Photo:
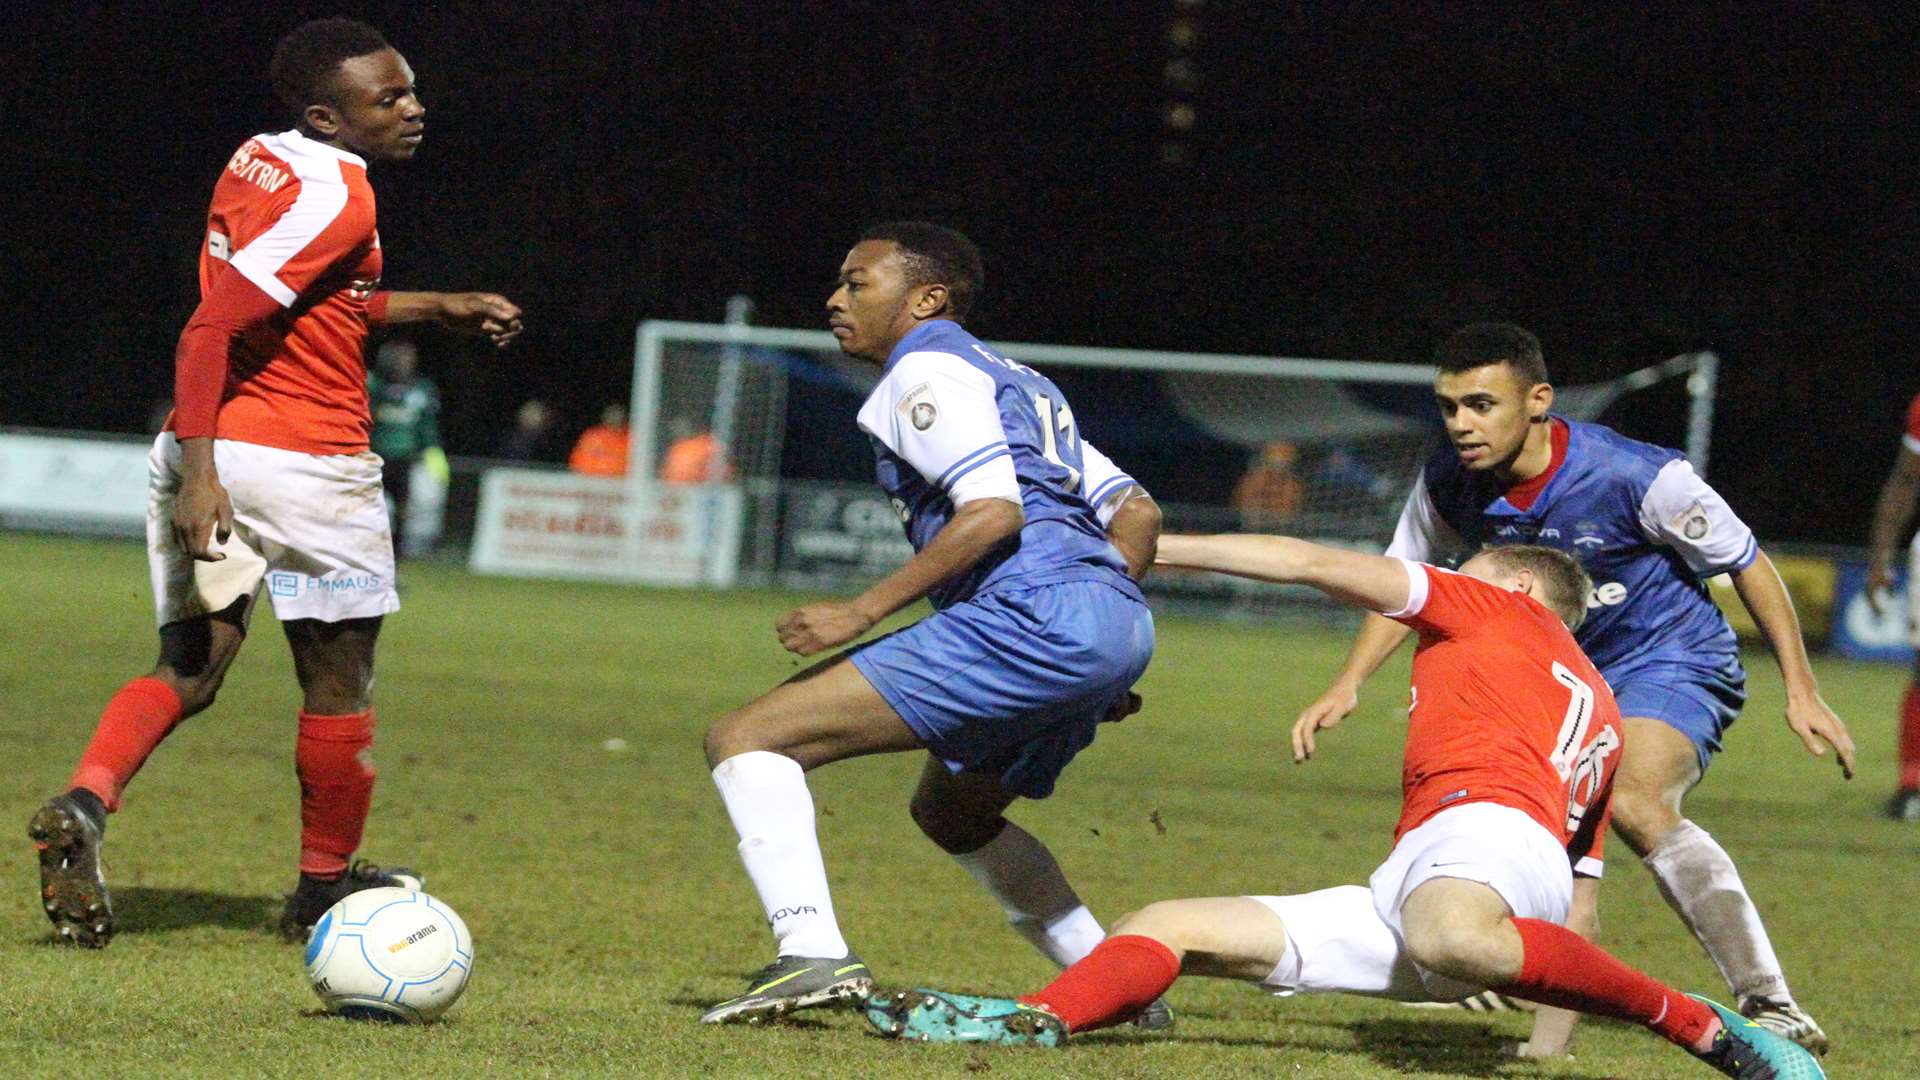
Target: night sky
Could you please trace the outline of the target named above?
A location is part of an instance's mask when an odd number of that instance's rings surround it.
[[[5,291],[12,313],[0,423],[136,431],[170,385],[173,342],[197,298],[194,260],[216,171],[249,134],[288,127],[263,77],[274,38],[306,17],[345,13],[376,23],[416,68],[428,110],[429,139],[414,163],[375,168],[389,287],[498,289],[527,308],[529,332],[498,359],[451,341],[429,342],[429,367],[447,394],[450,451],[482,452],[525,397],[554,399],[575,428],[628,387],[633,326],[648,316],[718,321],[728,293],[752,294],[764,325],[819,327],[826,282],[864,224],[907,216],[959,226],[986,250],[989,286],[970,327],[986,338],[1422,362],[1449,328],[1484,317],[1519,321],[1540,334],[1559,382],[1589,382],[1701,345],[1725,357],[1712,478],[1764,538],[1857,542],[1920,376],[1912,345],[1920,105],[1911,68],[1920,24],[1898,6],[1810,6],[1096,3],[1095,4],[273,5],[262,6],[15,4],[2,16],[8,153]],[[1166,125],[1171,104],[1191,107],[1191,128]],[[1191,19],[1191,42],[1169,39],[1176,17]]]

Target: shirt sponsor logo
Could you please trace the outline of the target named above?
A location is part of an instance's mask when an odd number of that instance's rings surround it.
[[[1586,606],[1590,609],[1617,606],[1625,602],[1628,596],[1628,589],[1620,582],[1607,582],[1596,586],[1589,595]]]
[[[273,572],[269,577],[269,589],[271,595],[289,597],[298,595],[303,577],[297,574],[285,572]]]

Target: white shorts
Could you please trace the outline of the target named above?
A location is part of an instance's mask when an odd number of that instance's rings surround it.
[[[214,440],[215,464],[234,509],[234,529],[227,541],[214,547],[227,558],[216,562],[196,562],[175,544],[171,526],[174,501],[181,483],[180,448],[173,432],[162,432],[150,453],[150,492],[147,526],[149,563],[159,626],[220,611],[243,598],[254,599],[264,585],[280,620],[313,619],[330,622],[389,614],[398,608],[390,527],[381,484],[381,459],[369,451],[350,455],[315,455],[223,439]]]
[[[1405,900],[1419,885],[1435,878],[1458,878],[1487,884],[1504,899],[1515,917],[1565,923],[1572,899],[1572,874],[1565,848],[1549,831],[1520,810],[1493,803],[1471,803],[1442,811],[1405,835],[1371,878],[1369,887],[1342,886],[1296,896],[1254,896],[1283,922],[1288,943],[1280,963],[1262,985],[1277,993],[1340,992],[1411,1001],[1455,1001],[1484,990],[1422,970],[1405,955],[1400,916]]]

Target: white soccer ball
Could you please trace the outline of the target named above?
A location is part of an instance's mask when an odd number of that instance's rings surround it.
[[[305,954],[308,977],[328,1011],[348,1018],[418,1023],[435,1020],[458,999],[466,985],[472,966],[472,942],[465,923],[450,907],[426,893],[392,886],[354,892],[331,907],[316,924]]]

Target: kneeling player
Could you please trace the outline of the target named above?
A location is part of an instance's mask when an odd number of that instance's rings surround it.
[[[1120,921],[1111,937],[1046,988],[1017,1002],[920,991],[870,999],[868,1020],[883,1033],[917,1039],[1055,1045],[1071,1034],[1119,1023],[1157,998],[1183,973],[1253,981],[1279,992],[1344,992],[1406,1000],[1455,1000],[1487,988],[1527,1000],[1643,1023],[1728,1075],[1744,1078],[1824,1076],[1807,1051],[1713,1003],[1682,994],[1625,965],[1562,925],[1570,908],[1574,871],[1594,874],[1623,727],[1609,688],[1567,632],[1583,618],[1590,581],[1571,556],[1537,546],[1485,550],[1454,573],[1415,563],[1327,548],[1284,537],[1166,537],[1160,562],[1309,586],[1406,623],[1419,632],[1403,779],[1403,809],[1392,852],[1365,887],[1346,886],[1290,897],[1234,897],[1160,902]]]

